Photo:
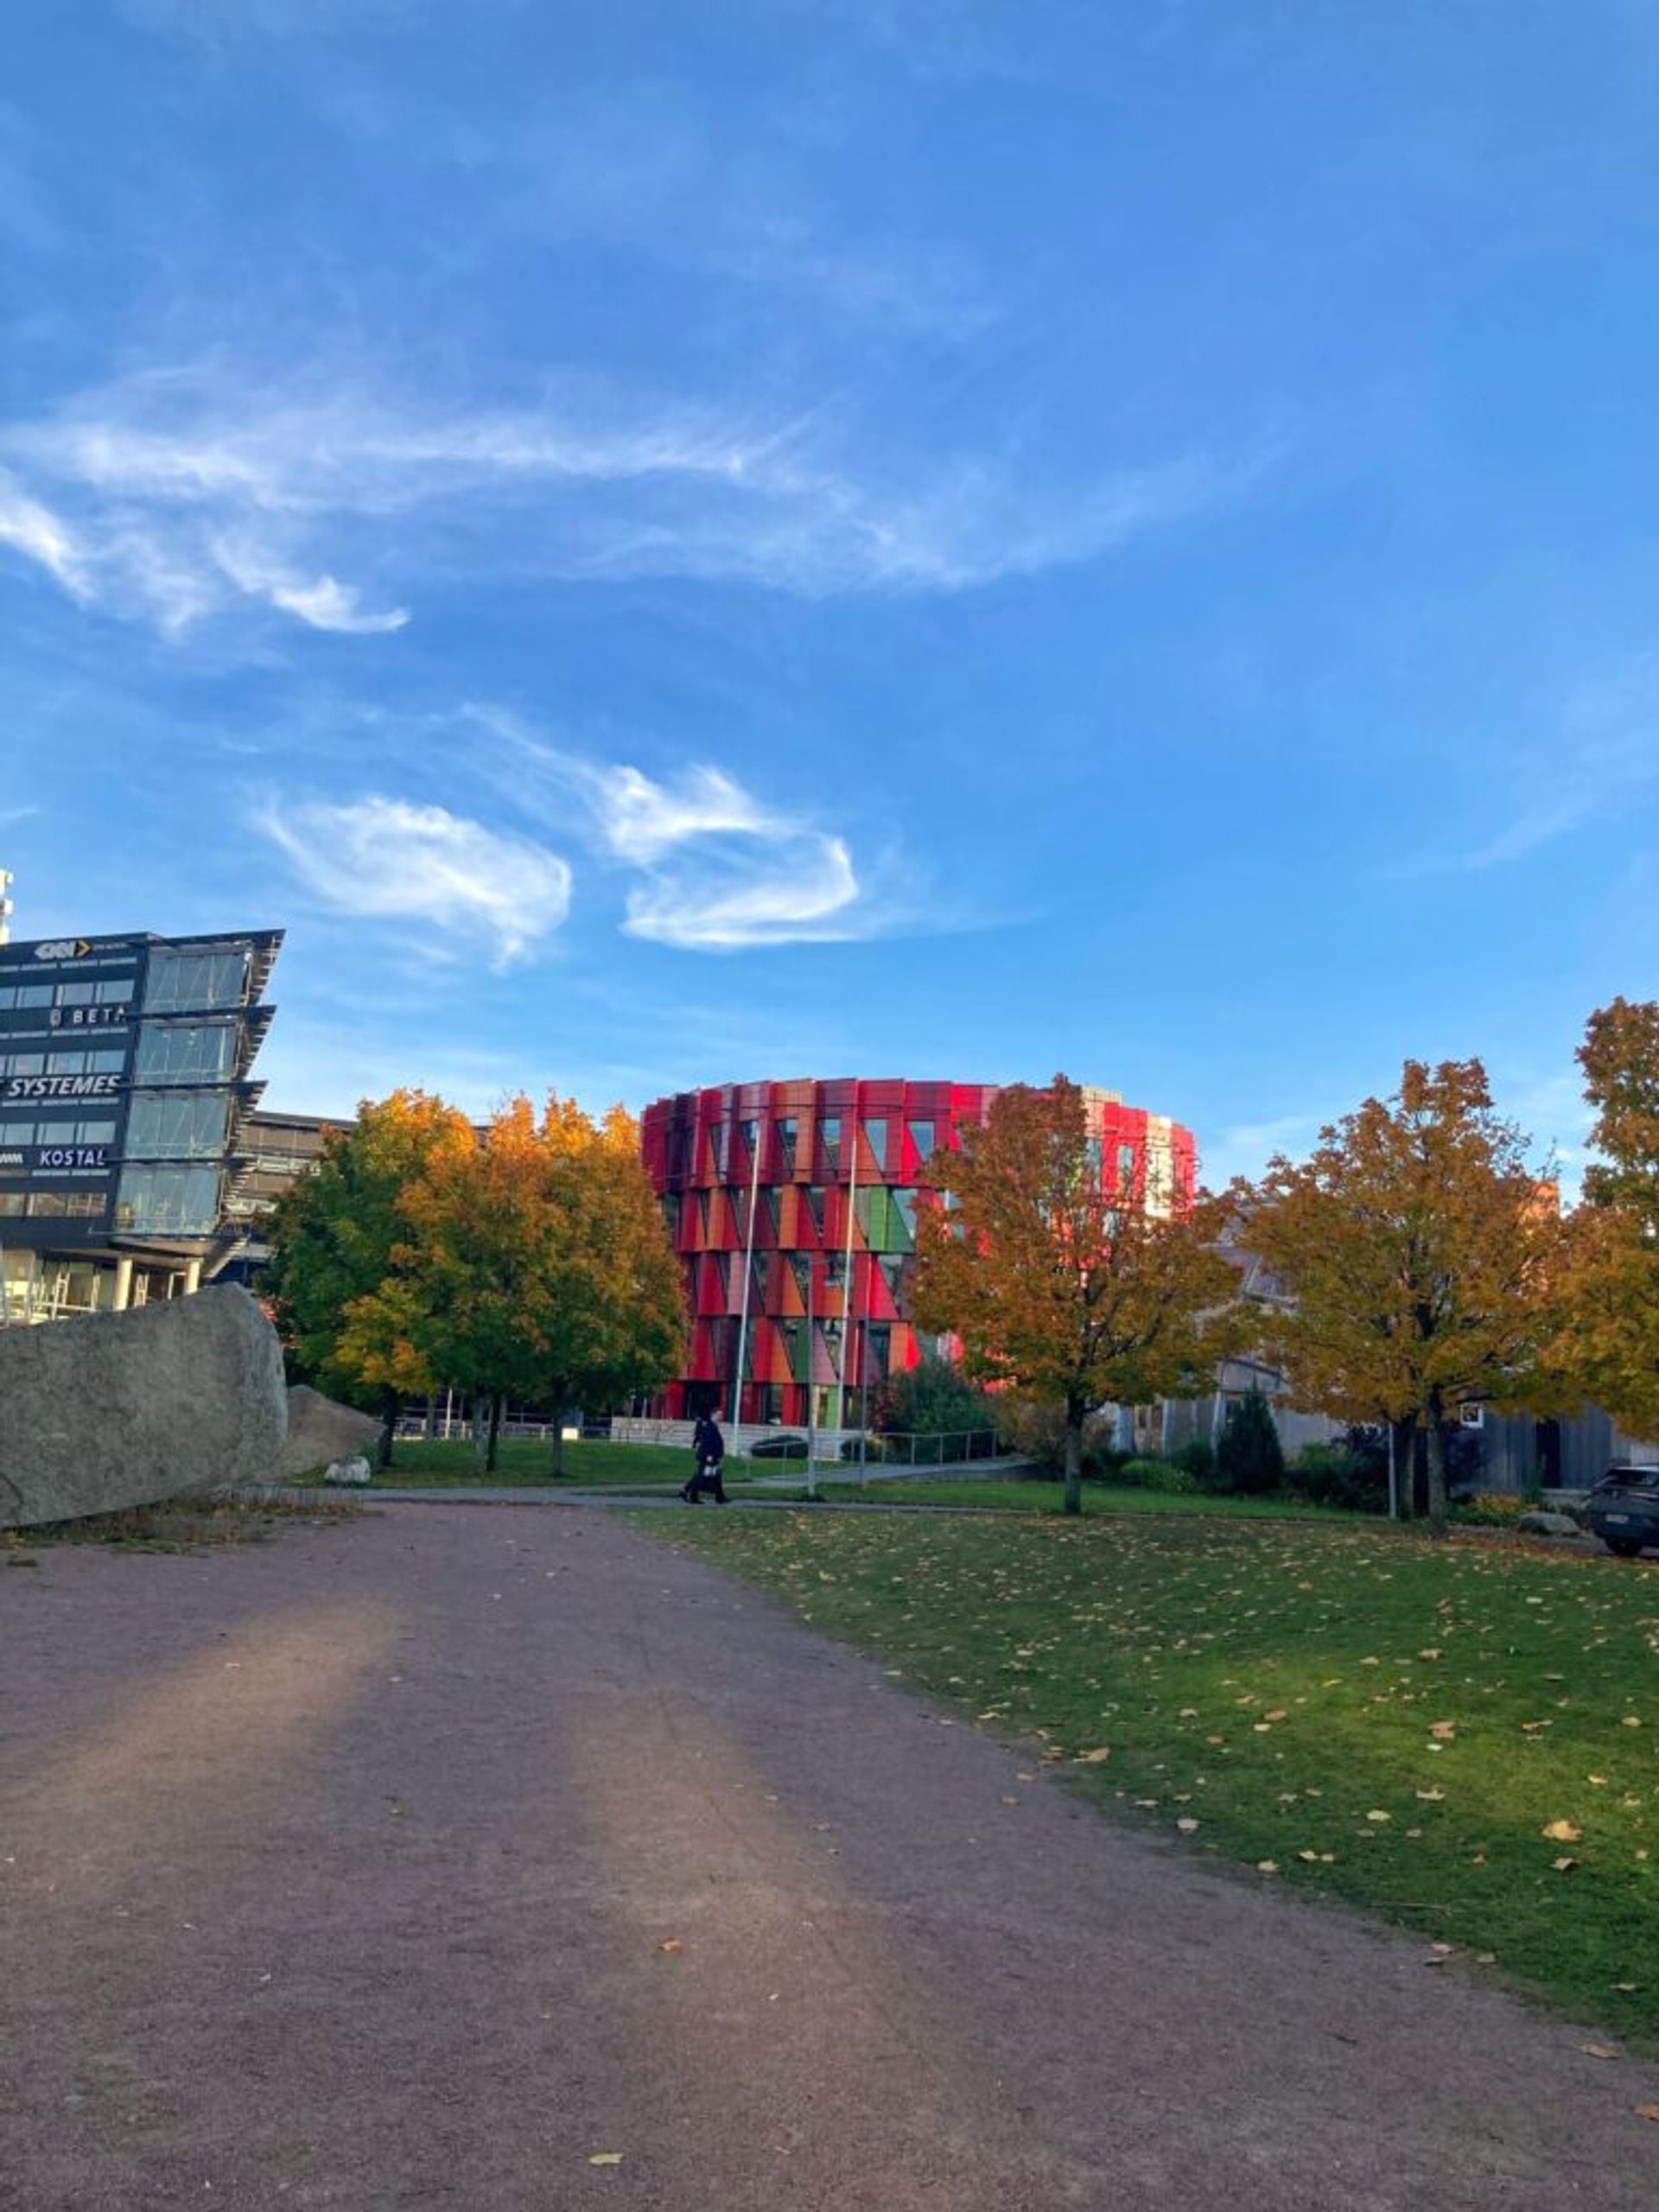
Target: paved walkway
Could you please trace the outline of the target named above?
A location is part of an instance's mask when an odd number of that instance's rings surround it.
[[[938,1714],[866,1662],[608,1515],[391,1507],[234,1554],[183,1558],[44,1550],[38,1568],[0,1570],[0,2202],[10,2212],[175,2212],[182,2206],[552,2212],[592,2205],[709,2212],[1046,2212],[1063,2206],[1236,2212],[1637,2212],[1659,2202],[1659,2128],[1630,2111],[1659,2094],[1654,2069],[1586,2056],[1587,2032],[1548,2021],[1356,1920],[1205,1872],[1181,1852],[1121,1829],[988,1738]]]

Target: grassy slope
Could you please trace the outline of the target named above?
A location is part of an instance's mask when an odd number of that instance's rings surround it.
[[[1498,1968],[1647,2044],[1659,2037],[1659,1569],[1406,1537],[1375,1525],[1343,1529],[1173,1518],[1093,1522],[775,1515],[643,1524],[781,1592],[811,1622],[890,1658],[912,1681],[1004,1734],[1030,1739],[1090,1791],[1164,1826],[1191,1821],[1193,1846],[1276,1869],[1267,1878],[1340,1894],[1442,1942],[1492,1956]],[[1541,1833],[1560,1821],[1582,1831],[1576,1840]]]

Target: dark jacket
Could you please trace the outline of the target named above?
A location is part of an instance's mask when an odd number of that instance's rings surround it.
[[[697,1423],[694,1437],[694,1449],[700,1465],[721,1462],[724,1455],[724,1443],[721,1430],[711,1418],[706,1416]]]

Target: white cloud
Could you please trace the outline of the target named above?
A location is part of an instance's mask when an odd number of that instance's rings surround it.
[[[355,588],[341,585],[327,573],[309,583],[295,576],[254,549],[220,543],[213,549],[218,563],[243,592],[266,601],[315,629],[349,634],[376,634],[395,631],[408,623],[408,612],[397,608],[377,613],[362,610]]]
[[[796,830],[769,855],[744,855],[732,866],[720,848],[690,855],[670,868],[652,870],[647,883],[629,892],[626,927],[629,934],[688,950],[722,950],[802,942],[841,940],[866,932],[852,925],[852,912],[861,891],[848,847],[840,838]]]
[[[653,781],[634,767],[624,765],[612,770],[588,772],[610,849],[620,857],[647,866],[677,845],[699,837],[722,833],[764,834],[775,825],[762,807],[726,772],[703,765],[688,770],[677,791]]]
[[[79,599],[86,596],[86,565],[69,530],[60,518],[37,501],[23,494],[9,474],[0,469],[0,544],[8,544],[45,568],[62,588]]]
[[[493,830],[440,808],[375,796],[345,804],[311,802],[267,810],[262,823],[316,898],[338,912],[367,918],[410,920],[460,938],[490,940],[500,965],[522,957],[563,925],[569,910],[573,872],[564,859],[537,843]]]
[[[523,575],[594,582],[661,576],[745,582],[810,596],[869,592],[953,592],[1091,556],[1239,495],[1255,465],[1228,471],[1197,457],[1044,483],[1030,470],[970,457],[931,463],[861,446],[849,425],[822,414],[772,419],[571,389],[532,409],[442,409],[407,403],[334,373],[290,380],[281,394],[200,370],[153,374],[86,396],[47,419],[0,425],[0,456],[17,474],[8,495],[14,536],[69,591],[175,632],[253,597],[313,627],[361,635],[401,627],[404,609],[367,607],[351,572],[454,575],[463,544],[468,576]]]
[[[631,935],[691,950],[709,951],[864,938],[899,918],[897,910],[870,899],[845,839],[754,796],[727,770],[694,763],[671,780],[658,780],[631,764],[598,764],[545,743],[500,713],[474,709],[471,721],[509,747],[512,770],[501,781],[530,812],[565,831],[576,818],[601,853],[638,875],[626,892],[625,931]]]

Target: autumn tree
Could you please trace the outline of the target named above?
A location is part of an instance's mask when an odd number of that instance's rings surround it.
[[[1104,1402],[1134,1405],[1204,1388],[1235,1292],[1234,1271],[1213,1248],[1206,1208],[1160,1218],[1107,1166],[1088,1133],[1084,1093],[1064,1076],[1045,1090],[1014,1084],[995,1094],[982,1125],[963,1129],[960,1149],[935,1154],[931,1179],[944,1202],[919,1217],[916,1313],[919,1326],[959,1338],[964,1370],[975,1382],[1009,1384],[1063,1412],[1065,1511],[1080,1512],[1084,1417]]]
[[[1567,1372],[1624,1426],[1641,1436],[1659,1435],[1659,1002],[1630,1002],[1620,998],[1591,1016],[1579,1058],[1586,1077],[1586,1095],[1598,1114],[1591,1140],[1601,1158],[1584,1173],[1584,1200],[1571,1224],[1571,1258],[1565,1282],[1566,1316],[1558,1352]]]
[[[550,1404],[555,1412],[555,1472],[562,1466],[561,1413],[574,1402],[609,1403],[674,1371],[683,1354],[685,1323],[679,1270],[639,1155],[636,1125],[620,1107],[597,1124],[571,1102],[550,1099],[541,1118],[522,1096],[499,1110],[477,1147],[437,1155],[404,1191],[401,1208],[408,1226],[393,1277],[353,1311],[353,1326],[395,1334],[403,1312],[413,1316],[414,1341],[436,1377],[488,1403],[486,1464],[494,1469],[503,1402],[512,1397]]]
[[[1529,1167],[1527,1139],[1495,1112],[1480,1062],[1406,1063],[1399,1091],[1386,1102],[1372,1098],[1323,1133],[1306,1163],[1274,1159],[1259,1186],[1235,1185],[1236,1235],[1265,1267],[1274,1294],[1259,1307],[1258,1344],[1287,1375],[1294,1403],[1348,1422],[1391,1422],[1426,1433],[1429,1511],[1436,1527],[1445,1524],[1447,1437],[1465,1402],[1542,1409],[1560,1389],[1545,1370],[1563,1240],[1554,1192]]]
[[[333,1395],[381,1414],[380,1464],[389,1465],[400,1398],[432,1388],[433,1373],[418,1344],[417,1317],[406,1294],[399,1303],[391,1297],[395,1252],[410,1233],[402,1198],[416,1178],[440,1160],[475,1151],[477,1137],[464,1116],[435,1097],[407,1089],[360,1106],[353,1126],[329,1137],[316,1170],[293,1185],[274,1208],[268,1232],[274,1256],[264,1286],[274,1302],[279,1327],[300,1370]],[[382,1294],[385,1301],[371,1328],[363,1301]]]

